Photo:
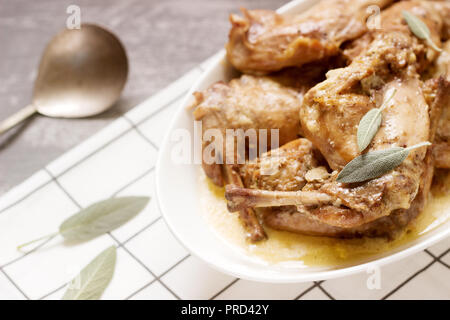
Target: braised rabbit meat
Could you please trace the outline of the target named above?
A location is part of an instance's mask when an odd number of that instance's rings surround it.
[[[427,202],[435,168],[450,168],[450,76],[449,3],[444,1],[322,0],[303,14],[287,16],[264,10],[243,10],[244,17],[230,15],[232,25],[227,46],[227,57],[233,66],[244,74],[228,83],[218,82],[202,92],[197,92],[192,106],[195,120],[202,121],[202,146],[216,161],[203,161],[203,168],[207,176],[218,186],[224,186],[229,212],[238,212],[249,240],[255,242],[267,238],[264,227],[316,236],[347,238],[360,237],[382,237],[393,238],[419,216]],[[256,130],[256,141],[244,137],[244,153],[239,152],[239,139],[211,139],[205,132],[216,129],[225,137],[229,129],[245,131],[251,129]],[[381,10],[379,29],[367,28],[370,5],[377,5]],[[411,19],[426,27],[426,36],[420,35],[411,25]],[[362,178],[342,179],[343,175],[357,176],[358,170],[375,171]],[[252,154],[249,150],[266,142],[266,149]],[[268,133],[263,142],[261,135],[263,131]],[[279,139],[273,144],[274,131]]]

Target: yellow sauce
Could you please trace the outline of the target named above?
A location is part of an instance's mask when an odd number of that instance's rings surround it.
[[[265,227],[269,239],[256,244],[249,244],[245,239],[245,232],[240,223],[237,213],[233,214],[227,211],[223,188],[216,187],[201,171],[200,176],[200,196],[204,217],[218,236],[249,256],[270,264],[274,264],[298,266],[340,266],[349,265],[372,258],[405,244],[413,240],[450,219],[450,193],[432,192],[426,207],[416,220],[411,223],[405,231],[394,240],[389,240],[382,238],[338,239],[323,237],[317,237],[302,235],[284,231],[280,231]],[[445,185],[450,187],[450,174],[445,179]]]

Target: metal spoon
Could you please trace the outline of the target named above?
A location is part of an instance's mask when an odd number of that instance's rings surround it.
[[[32,103],[7,119],[0,123],[0,135],[36,112],[51,117],[74,118],[87,117],[101,113],[113,105],[118,99],[126,82],[128,70],[128,62],[124,48],[116,36],[101,27],[90,24],[82,24],[80,29],[65,30],[55,36],[47,46],[41,59],[38,75],[34,87]]]

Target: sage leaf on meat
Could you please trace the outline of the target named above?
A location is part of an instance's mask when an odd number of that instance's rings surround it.
[[[381,107],[372,109],[365,114],[361,120],[358,127],[357,136],[357,142],[359,151],[361,152],[366,149],[371,142],[378,131],[380,127],[382,120],[382,112],[394,96],[396,92],[396,88],[390,88],[387,92],[383,103]]]
[[[123,197],[111,198],[91,205],[65,220],[60,226],[58,232],[42,237],[26,243],[18,247],[19,250],[35,242],[54,237],[59,234],[67,241],[72,242],[80,242],[89,240],[113,230],[121,226],[134,217],[145,208],[149,200],[149,197],[142,197],[131,196]]]
[[[418,38],[422,40],[426,40],[431,47],[435,50],[441,53],[442,49],[437,46],[432,40],[430,31],[427,25],[420,19],[411,13],[407,11],[403,10],[402,13],[403,17],[412,33]]]
[[[339,174],[337,178],[337,182],[346,183],[362,182],[377,178],[397,167],[405,160],[408,155],[410,150],[430,145],[430,142],[424,142],[413,146],[405,148],[399,147],[394,147],[389,149],[373,151],[359,156],[355,158],[347,164]]]
[[[62,299],[65,300],[98,300],[101,296],[109,284],[113,276],[116,262],[116,246],[111,246],[101,253],[95,258],[70,282],[66,291]]]

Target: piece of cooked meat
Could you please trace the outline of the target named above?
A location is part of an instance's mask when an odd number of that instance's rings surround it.
[[[268,238],[262,226],[254,209],[252,208],[244,208],[239,210],[238,209],[240,221],[246,232],[247,239],[251,242],[257,242]],[[237,170],[234,170],[232,165],[224,165],[227,183],[240,187],[244,187],[242,180]]]
[[[422,212],[427,200],[430,188],[433,172],[432,157],[430,152],[425,159],[427,163],[426,168],[421,178],[421,183],[418,194],[408,209],[402,209],[393,211],[390,215],[383,217],[357,227],[351,228],[345,228],[329,225],[304,212],[298,211],[297,207],[293,206],[287,206],[268,208],[262,208],[265,224],[274,229],[298,233],[315,236],[322,236],[342,238],[367,237],[386,237],[392,239],[407,226]]]
[[[290,142],[277,149],[274,149],[259,157],[239,167],[239,171],[244,183],[245,187],[255,189],[287,191],[292,191],[301,190],[306,183],[305,174],[312,169],[319,166],[321,158],[309,140],[302,138]]]
[[[442,115],[440,118],[435,140],[434,153],[436,167],[441,168],[450,168],[450,87],[446,87],[447,94],[445,98],[445,105],[443,108]],[[433,76],[446,76],[447,80],[450,81],[450,40],[445,43],[444,50],[436,62],[436,67]]]
[[[247,188],[270,190],[291,191],[301,190],[306,183],[306,176],[309,174],[311,178],[323,176],[328,174],[325,168],[318,166],[323,162],[323,158],[313,146],[311,142],[304,138],[300,138],[290,142],[276,149],[270,151],[251,161],[247,162],[238,168],[244,184]],[[266,216],[274,214],[282,210],[276,207],[260,209],[259,211],[263,211],[262,216]],[[319,223],[311,222],[309,228],[311,229],[320,228]],[[227,186],[228,189],[233,186]],[[316,232],[321,233],[317,229]]]
[[[343,45],[342,57],[349,63],[368,48],[370,44],[380,32],[398,31],[410,33],[409,27],[403,17],[402,11],[407,11],[418,17],[425,22],[430,31],[432,41],[440,47],[441,39],[445,37],[445,19],[447,19],[448,12],[442,9],[447,6],[450,10],[450,5],[446,4],[416,0],[414,1],[402,1],[394,4],[381,12],[380,19],[380,29],[370,30],[362,36]],[[419,74],[423,71],[435,60],[439,53],[424,42],[422,46],[416,43],[417,48],[415,51],[416,58],[419,62],[417,66]]]
[[[243,165],[225,165],[228,184],[239,187],[247,187],[262,188],[270,190],[300,190],[306,182],[304,178],[306,172],[319,165],[315,155],[315,151],[312,145],[308,140],[299,138],[286,144],[279,148],[270,151],[253,160],[247,162]],[[266,235],[258,220],[258,217],[252,208],[243,208],[238,210],[242,224],[247,232],[247,238],[252,242],[260,241],[266,238]],[[229,210],[232,212],[236,210]]]
[[[421,21],[425,23],[430,31],[430,38],[436,46],[441,47],[441,39],[443,36],[444,20],[446,19],[445,12],[440,11],[434,2],[420,1],[415,0],[413,1],[403,1],[395,4],[382,12],[381,17],[381,32],[398,31],[413,35],[403,17],[402,11],[407,11],[418,17]],[[419,41],[425,47],[415,44],[417,46],[414,53],[418,62],[417,69],[419,73],[423,72],[428,66],[430,66],[439,55],[439,52],[435,50],[428,44],[426,40]],[[377,35],[377,30],[373,34]]]
[[[343,238],[346,237],[354,237],[353,233],[350,233],[345,229],[329,225],[311,217],[307,213],[299,212],[295,206],[279,206],[281,207],[265,208],[260,209],[262,213],[264,222],[269,227],[277,230],[286,231],[308,235],[315,236],[323,236]]]
[[[202,121],[203,134],[208,129],[218,129],[223,137],[223,148],[220,148],[220,144],[203,140],[203,150],[210,146],[214,147],[216,154],[217,161],[210,163],[203,162],[203,168],[208,177],[212,179],[215,185],[224,186],[221,163],[236,164],[238,153],[235,146],[237,139],[229,141],[227,146],[225,139],[227,129],[241,129],[245,131],[249,129],[255,129],[258,136],[261,129],[267,130],[267,150],[271,150],[271,129],[278,130],[279,140],[277,144],[281,145],[297,138],[301,133],[299,117],[299,112],[304,92],[318,82],[312,82],[311,78],[305,76],[303,81],[292,80],[294,75],[301,74],[302,70],[287,70],[272,76],[274,78],[245,75],[231,81],[227,84],[220,82],[214,84],[204,91],[195,93],[195,102],[191,105],[195,108],[193,112],[195,120]],[[287,87],[280,84],[280,82],[295,85],[295,87]],[[241,163],[245,162],[245,157],[241,157]]]
[[[366,33],[362,36],[356,39],[345,44],[342,49],[342,57],[346,62],[347,66],[349,64],[357,57],[363,52],[364,52],[373,40],[373,35],[371,32],[367,32],[369,33]]]
[[[442,18],[444,23],[442,31],[442,36],[440,37],[444,40],[449,40],[450,38],[450,1],[446,0],[432,0],[434,1],[429,1],[440,14]]]
[[[450,181],[450,170],[448,169],[437,169],[436,167],[434,174],[432,184],[432,188],[431,192],[433,196],[439,196],[437,197],[445,196],[450,194],[450,189],[448,188]]]
[[[391,103],[394,107],[385,109],[384,123],[372,143],[378,149],[384,149],[392,144],[394,139],[399,146],[410,145],[426,140],[428,133],[427,117],[420,117],[427,112],[428,108],[420,88],[422,84],[415,71],[416,60],[413,48],[415,39],[402,33],[385,33],[376,39],[365,54],[355,59],[349,67],[328,71],[327,80],[317,85],[306,94],[300,113],[302,128],[306,138],[310,139],[321,152],[332,169],[340,170],[350,161],[359,155],[356,138],[357,127],[362,117],[370,110],[380,105],[384,94],[389,88],[396,88],[397,92]],[[417,118],[424,119],[421,133],[417,127],[410,126]],[[417,113],[411,112],[413,105],[417,109]]]
[[[234,141],[228,141],[228,146],[225,140],[226,134],[226,129],[240,129],[244,130],[253,129],[257,130],[262,129],[267,129],[267,142],[269,150],[271,143],[271,129],[279,129],[279,140],[281,144],[296,139],[300,132],[298,112],[303,97],[294,89],[283,87],[278,83],[266,77],[255,77],[244,74],[241,78],[232,80],[227,84],[220,82],[214,84],[204,92],[195,93],[194,113],[195,120],[202,121],[203,132],[212,129],[219,129],[224,141],[222,150],[218,144],[215,147],[216,156],[218,160],[211,164],[203,163],[206,174],[218,185],[224,185],[220,170],[221,163],[235,164],[237,162]],[[211,141],[203,141],[203,149],[210,145]]]
[[[310,63],[303,66],[301,68],[293,67],[286,68],[266,76],[283,86],[294,89],[302,96],[311,88],[318,83],[319,83],[326,79],[325,75],[328,70],[345,66],[337,56],[336,58],[331,58],[325,61]]]
[[[229,41],[226,47],[228,59],[232,65],[242,72],[260,74],[279,70],[293,65],[298,67],[310,62],[319,61],[338,54],[342,43],[349,40],[358,38],[367,31],[366,20],[371,12],[367,10],[369,6],[376,5],[382,8],[390,4],[393,0],[324,0],[300,15],[283,16],[272,11],[262,10],[248,10],[242,9],[244,17],[233,14],[229,17],[232,25],[229,36]]]

